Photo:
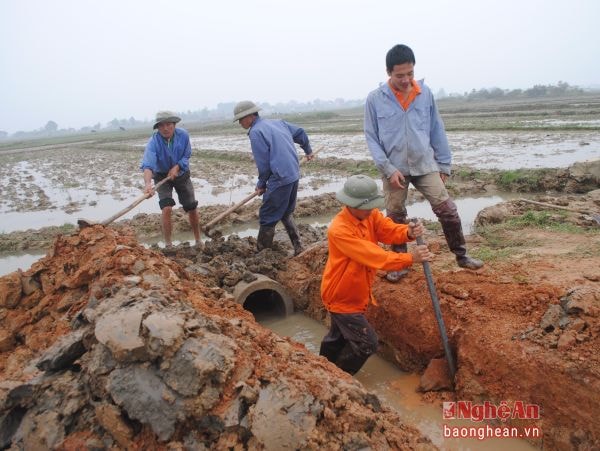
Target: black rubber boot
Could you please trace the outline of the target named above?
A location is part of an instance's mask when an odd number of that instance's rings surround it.
[[[266,248],[272,248],[275,231],[275,226],[267,226],[261,225],[259,229],[257,240],[257,250],[260,251]]]
[[[295,256],[299,254],[304,250],[302,246],[299,232],[292,215],[290,215],[285,217],[281,220],[284,226],[293,246],[294,250],[294,254]]]
[[[483,267],[483,261],[470,257],[467,254],[464,235],[462,229],[460,218],[458,214],[456,206],[452,199],[450,198],[433,208],[433,211],[440,221],[449,249],[455,254],[457,263],[461,267],[474,270]]]
[[[325,357],[331,362],[335,364],[339,356],[341,351],[344,347],[344,342],[340,340],[333,342],[321,342],[319,355]]]
[[[406,276],[409,272],[407,268],[399,271],[391,271],[387,273],[385,277],[389,282],[396,283]],[[389,213],[388,217],[398,224],[407,224],[408,222],[406,213],[402,214],[396,213]],[[405,243],[403,244],[392,244],[391,249],[393,252],[400,253],[407,253],[407,244]]]
[[[362,367],[370,355],[359,355],[354,352],[350,344],[348,342],[341,351],[338,358],[334,364],[344,371],[352,375],[356,374]]]

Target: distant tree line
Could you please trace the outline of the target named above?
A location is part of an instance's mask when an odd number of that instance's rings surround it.
[[[532,87],[524,90],[520,89],[515,89],[511,90],[494,87],[489,89],[484,88],[477,90],[473,89],[472,91],[461,94],[453,93],[447,96],[443,89],[437,92],[436,98],[454,98],[470,100],[494,100],[506,98],[506,99],[529,98],[557,97],[582,94],[587,91],[579,87],[570,85],[566,82],[560,81],[555,85],[535,85]]]
[[[351,108],[364,105],[364,99],[347,100],[340,98],[333,100],[326,100],[316,99],[312,101],[306,102],[291,101],[272,104],[267,102],[257,102],[262,109],[261,114],[284,114],[304,112],[310,112]],[[233,110],[236,102],[225,102],[223,103],[218,103],[215,109],[210,110],[206,108],[194,111],[190,110],[180,113],[183,120],[191,121],[203,121],[225,119],[233,117]]]
[[[582,94],[587,91],[577,86],[571,86],[566,82],[560,81],[555,85],[536,85],[527,89],[518,89],[484,88],[460,94],[456,93],[446,94],[445,90],[441,88],[435,96],[439,99],[493,100],[504,99],[557,97]],[[94,133],[100,131],[117,131],[132,128],[149,126],[151,122],[136,119],[132,116],[127,119],[114,118],[103,126],[99,123],[77,129],[72,128],[60,129],[58,124],[52,120],[48,121],[44,127],[31,131],[19,131],[11,135],[4,131],[0,130],[0,139],[13,139],[30,138],[79,133]],[[317,99],[307,102],[288,101],[271,104],[267,102],[258,102],[263,114],[288,114],[293,113],[327,111],[350,108],[364,105],[364,99],[346,100],[339,98],[333,100],[325,100]],[[182,119],[189,122],[203,122],[231,118],[235,102],[224,102],[219,104],[213,109],[205,108],[178,112]]]

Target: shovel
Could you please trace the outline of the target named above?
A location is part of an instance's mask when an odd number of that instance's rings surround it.
[[[442,316],[439,299],[438,298],[429,262],[426,261],[422,262],[427,282],[428,288],[431,298],[440,334],[452,381],[454,382],[456,372],[456,368],[454,360],[447,336],[445,324]],[[425,244],[422,235],[416,238],[417,245]],[[418,219],[411,219],[411,222],[415,223]]]
[[[91,226],[99,224],[105,226],[111,223],[128,212],[130,211],[143,201],[153,196],[145,193],[137,198],[133,203],[101,222],[90,221],[85,219],[78,219],[77,222],[80,229]],[[171,179],[167,177],[154,185],[153,189],[156,191],[158,187],[159,187]]]

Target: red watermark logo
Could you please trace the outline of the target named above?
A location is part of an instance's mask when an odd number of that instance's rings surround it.
[[[502,421],[513,420],[540,420],[540,406],[536,404],[529,404],[522,401],[514,401],[510,403],[507,401],[502,401],[497,405],[487,401],[478,404],[471,401],[459,401],[455,402],[443,402],[443,410],[442,415],[444,420],[466,419],[476,422],[480,422],[488,420],[498,420]]]

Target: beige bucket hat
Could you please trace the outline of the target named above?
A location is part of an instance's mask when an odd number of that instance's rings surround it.
[[[234,114],[233,123],[251,114],[256,113],[262,109],[257,106],[254,102],[246,100],[247,101],[242,101],[237,103],[234,108]]]
[[[182,120],[181,119],[181,118],[177,116],[174,112],[165,110],[166,111],[160,111],[156,113],[155,123],[154,124],[153,129],[156,129],[160,123],[164,122],[168,122],[177,123]]]

